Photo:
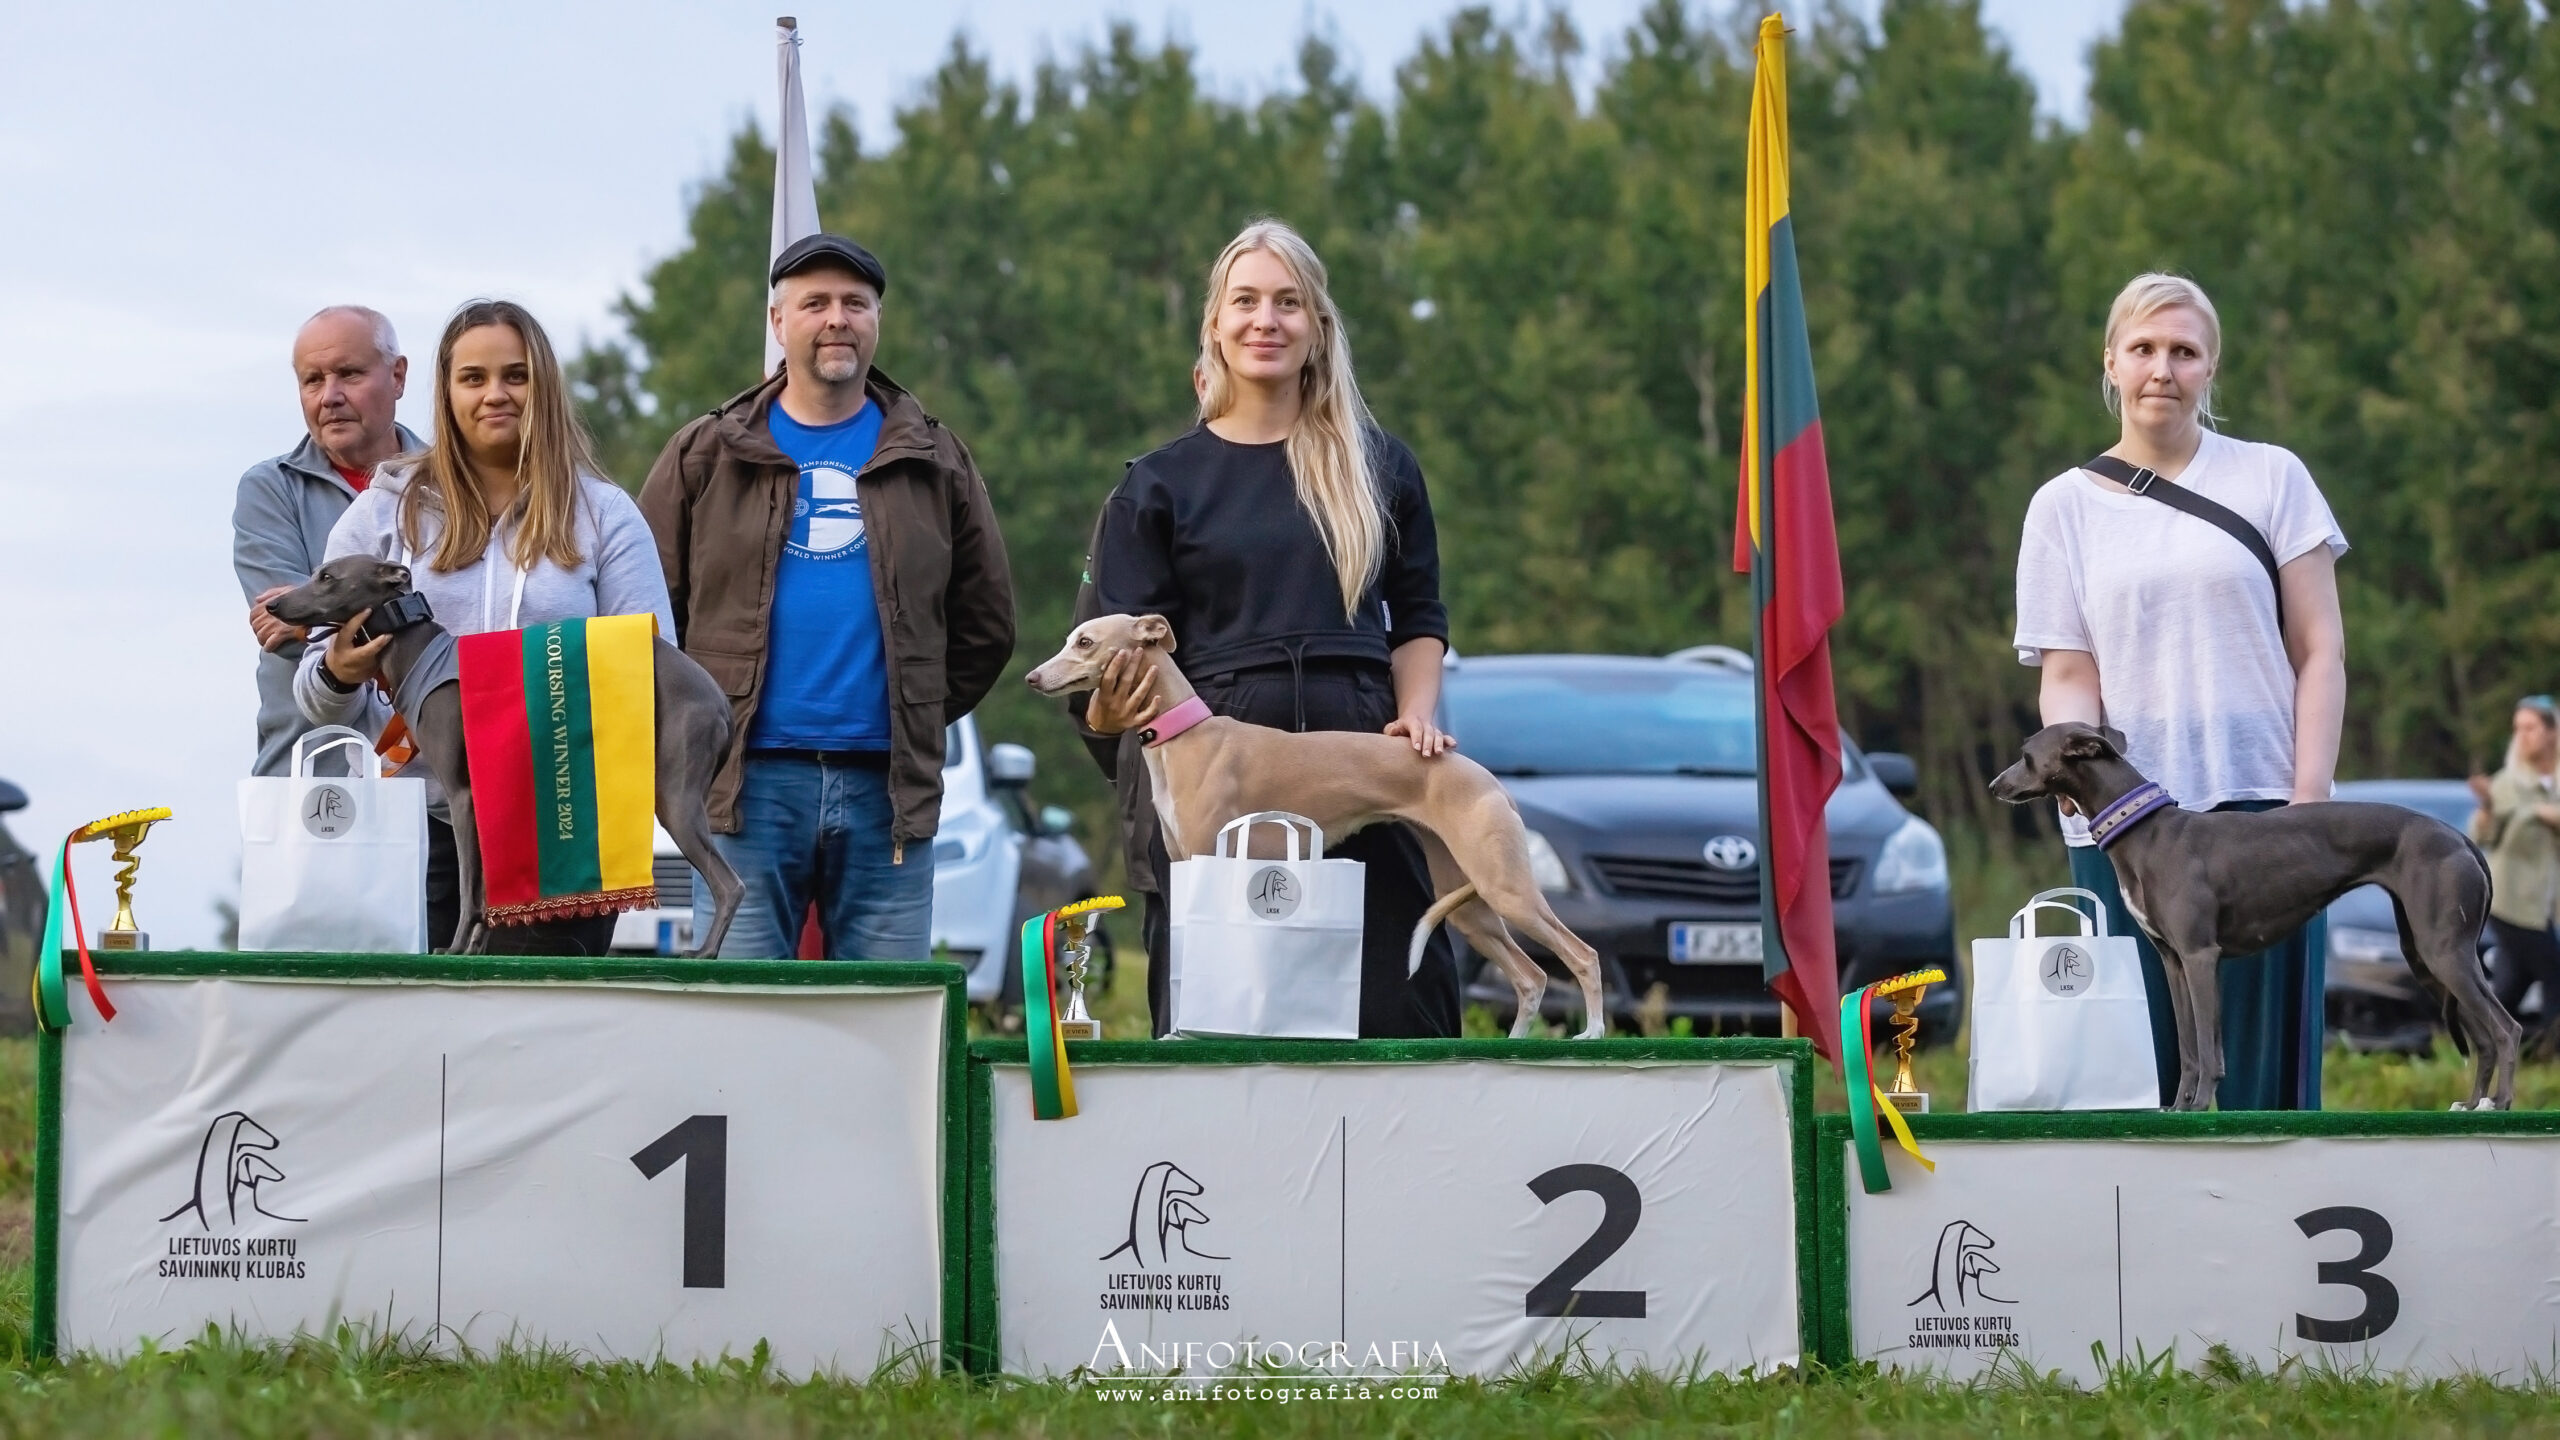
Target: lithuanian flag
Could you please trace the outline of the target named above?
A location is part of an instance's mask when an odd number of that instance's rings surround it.
[[[1842,777],[1841,751],[1827,636],[1843,612],[1843,588],[1791,221],[1784,23],[1773,14],[1760,25],[1750,123],[1746,212],[1746,381],[1734,567],[1752,575],[1761,797],[1760,851],[1764,978],[1796,1015],[1822,1054],[1838,1059],[1838,980],[1824,806]]]
[[[516,924],[655,906],[651,820],[654,812],[654,615],[574,619],[521,630],[463,636],[458,641],[465,741],[490,924]]]

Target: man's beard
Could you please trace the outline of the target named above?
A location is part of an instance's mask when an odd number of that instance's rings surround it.
[[[829,383],[843,383],[851,380],[861,373],[862,364],[859,358],[832,358],[824,351],[820,351],[811,366],[812,372],[820,379]]]

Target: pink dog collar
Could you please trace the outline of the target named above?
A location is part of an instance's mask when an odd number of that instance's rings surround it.
[[[1164,712],[1140,732],[1141,741],[1147,748],[1154,748],[1171,740],[1211,716],[1212,712],[1203,699],[1194,695]]]

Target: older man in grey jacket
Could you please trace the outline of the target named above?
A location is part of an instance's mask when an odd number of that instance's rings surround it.
[[[234,516],[234,564],[249,610],[249,626],[259,647],[256,775],[282,775],[290,768],[293,745],[311,726],[295,705],[293,679],[307,636],[265,612],[265,601],[307,582],[322,562],[330,531],[386,458],[423,447],[417,437],[396,422],[394,410],[404,390],[407,366],[388,318],[364,306],[330,306],[311,317],[297,333],[291,357],[308,434],[292,450],[251,467],[239,481]]]

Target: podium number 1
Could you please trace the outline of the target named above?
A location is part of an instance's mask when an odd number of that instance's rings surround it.
[[[680,1159],[685,1161],[682,1232],[682,1285],[686,1288],[725,1288],[727,1116],[697,1114],[680,1123],[630,1157],[645,1179],[654,1179]]]

